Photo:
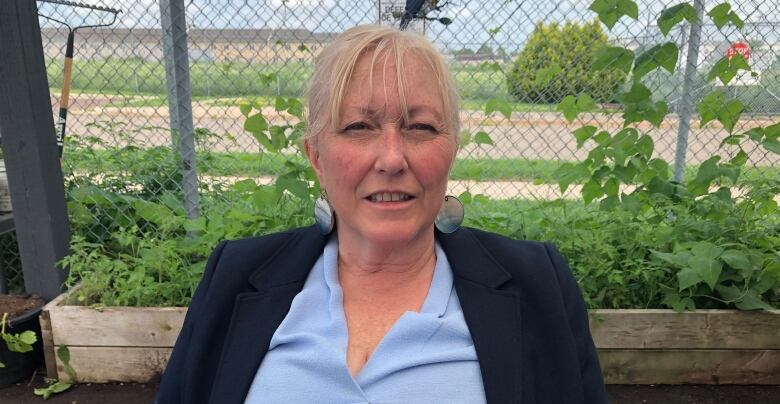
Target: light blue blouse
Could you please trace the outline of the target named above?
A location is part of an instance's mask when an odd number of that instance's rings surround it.
[[[453,273],[445,255],[439,244],[435,245],[436,263],[429,292],[419,313],[408,311],[401,316],[381,341],[361,371],[353,378],[346,365],[348,332],[342,303],[342,291],[338,279],[338,240],[333,235],[309,275],[302,290],[294,299],[289,312],[272,337],[267,353],[259,368],[246,398],[247,403],[485,403],[485,396],[477,356],[453,284]]]

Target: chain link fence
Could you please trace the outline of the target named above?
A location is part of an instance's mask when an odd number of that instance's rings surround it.
[[[466,190],[495,199],[549,200],[562,196],[553,173],[563,162],[586,158],[588,147],[578,150],[571,130],[589,122],[606,129],[619,129],[623,120],[612,104],[621,78],[565,79],[567,73],[591,64],[593,50],[601,37],[605,43],[618,44],[639,52],[665,40],[675,42],[681,50],[674,75],[658,70],[647,75],[643,82],[668,104],[671,113],[658,128],[644,127],[656,142],[656,153],[671,164],[675,158],[685,65],[692,27],[680,23],[664,40],[655,21],[662,10],[678,1],[639,1],[639,19],[621,18],[610,32],[597,23],[587,1],[438,1],[439,9],[428,16],[450,18],[449,26],[434,20],[424,22],[425,34],[447,56],[463,100],[461,115],[464,129],[473,140],[460,149],[452,175],[450,193],[457,195]],[[207,211],[219,201],[225,186],[246,179],[269,184],[284,168],[284,159],[269,153],[245,128],[239,104],[246,100],[262,107],[268,122],[295,124],[295,118],[275,110],[276,97],[300,97],[312,72],[314,56],[340,32],[355,25],[377,23],[382,16],[379,1],[329,1],[275,0],[252,2],[232,0],[186,0],[185,7],[190,96],[200,212]],[[78,30],[75,36],[73,71],[63,164],[67,176],[69,199],[92,198],[105,202],[100,209],[85,211],[73,203],[69,204],[72,221],[90,223],[77,228],[95,235],[110,232],[111,222],[131,223],[122,194],[180,209],[183,196],[180,139],[172,126],[160,6],[157,0],[125,0],[90,2],[123,10],[112,27]],[[734,0],[731,6],[745,21],[744,35],[729,26],[720,29],[705,23],[701,28],[693,84],[693,100],[697,101],[717,84],[707,83],[707,71],[737,42],[749,46],[749,61],[755,73],[740,76],[723,89],[746,106],[737,130],[776,122],[780,112],[780,1]],[[556,74],[568,82],[531,91],[511,80],[528,76],[528,62],[522,59],[529,54],[535,33],[545,41],[555,36],[561,52],[573,55]],[[40,20],[53,108],[59,107],[67,29],[46,19]],[[729,151],[718,148],[726,130],[711,124],[701,129],[695,114],[691,121],[684,164],[693,166],[716,154],[729,155]],[[556,103],[565,95],[561,90],[598,91],[599,109],[583,114],[571,125],[556,110]],[[39,12],[73,25],[94,24],[106,17],[97,12],[40,2]],[[745,176],[778,176],[778,156],[761,149],[747,150],[750,156]],[[513,111],[509,119],[499,113],[485,114],[485,105],[492,99],[509,101]],[[567,189],[566,197],[577,198],[579,187]],[[576,42],[572,32],[596,42]],[[705,11],[718,3],[705,1]]]

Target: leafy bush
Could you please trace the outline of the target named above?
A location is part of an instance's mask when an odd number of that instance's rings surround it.
[[[724,91],[716,89],[706,94],[698,104],[701,127],[717,119],[728,134],[719,146],[737,149],[729,161],[721,162],[721,156],[713,156],[700,165],[694,178],[681,183],[670,178],[669,165],[663,160],[653,157],[654,145],[652,138],[635,126],[645,120],[658,128],[669,109],[665,101],[655,101],[652,93],[642,82],[643,76],[660,67],[673,74],[679,50],[672,41],[649,48],[636,56],[629,50],[618,47],[603,47],[593,68],[615,67],[631,74],[631,87],[617,96],[623,105],[623,127],[614,133],[591,126],[580,127],[573,132],[579,149],[590,143],[592,147],[585,161],[563,165],[557,172],[562,192],[573,182],[583,180],[582,195],[586,205],[595,206],[609,215],[609,221],[591,223],[609,229],[606,234],[619,236],[601,240],[625,248],[613,251],[621,266],[608,270],[607,285],[633,271],[626,263],[640,263],[638,267],[652,274],[645,291],[657,285],[662,297],[660,304],[678,310],[701,308],[771,309],[780,305],[780,218],[776,197],[780,192],[780,181],[772,177],[749,181],[748,186],[733,189],[748,158],[747,150],[763,147],[766,151],[780,154],[780,123],[736,133],[734,129],[745,106],[737,99],[729,99]],[[716,76],[726,85],[742,70],[750,69],[745,59],[738,55],[730,59],[724,57],[712,67],[707,77],[711,82]],[[665,36],[682,19],[696,20],[696,11],[690,4],[684,3],[664,10],[657,22]],[[740,29],[744,23],[725,5],[718,5],[708,12],[718,28],[730,23]],[[559,107],[570,122],[583,110],[581,99],[568,94]],[[611,27],[616,21],[615,11],[606,2],[597,0],[592,8],[599,13],[601,20]],[[587,266],[578,273],[591,299],[601,299],[606,288],[594,295],[588,288],[594,267]],[[592,251],[576,251],[571,257],[576,261]],[[588,231],[587,236],[598,240],[604,231]],[[573,249],[588,241],[576,239]],[[564,222],[567,228],[577,228],[576,223]],[[647,296],[649,305],[656,297],[654,293]],[[636,185],[629,192],[628,184]]]
[[[568,94],[586,93],[597,102],[608,102],[613,100],[618,88],[625,81],[626,73],[614,68],[597,71],[591,70],[596,50],[608,44],[607,37],[596,20],[582,25],[575,22],[567,22],[562,26],[557,22],[546,24],[542,22],[538,23],[523,49],[517,56],[506,77],[509,94],[519,101],[535,103],[558,103]]]
[[[204,209],[200,218],[191,221],[186,218],[180,201],[173,199],[158,203],[102,190],[93,185],[76,194],[84,196],[68,203],[74,235],[71,245],[71,254],[61,262],[69,272],[66,284],[69,288],[80,282],[82,286],[72,303],[91,305],[146,306],[187,306],[200,278],[210,251],[221,240],[242,238],[275,232],[310,224],[313,205],[309,199],[302,201],[272,185],[258,185],[250,180],[244,180],[226,188],[220,188],[203,197]],[[95,223],[101,212],[110,212],[103,224]],[[111,225],[107,231],[95,232],[102,225]]]
[[[313,171],[294,155],[282,154],[282,150],[294,145],[303,130],[301,125],[269,125],[260,113],[249,116],[253,109],[261,110],[262,106],[247,102],[241,104],[241,110],[247,118],[246,129],[255,136],[267,152],[284,157],[284,171],[273,185],[258,185],[252,180],[243,180],[232,184],[212,183],[202,189],[202,212],[199,218],[192,220],[186,218],[178,183],[172,182],[169,189],[157,186],[170,178],[166,170],[153,170],[161,163],[156,152],[143,161],[126,160],[129,172],[138,171],[146,174],[139,177],[113,173],[85,172],[72,173],[68,185],[68,206],[74,235],[71,245],[72,253],[61,262],[69,272],[67,286],[82,285],[70,302],[89,305],[138,306],[187,306],[201,275],[209,253],[219,241],[265,234],[310,224],[313,210],[313,196],[320,193]],[[300,119],[303,107],[297,100],[278,97],[275,104],[278,112],[284,111]],[[118,150],[108,157],[122,159],[138,155]],[[87,159],[93,147],[78,150]],[[214,135],[200,130],[198,135],[207,139]],[[107,155],[97,152],[94,157]]]

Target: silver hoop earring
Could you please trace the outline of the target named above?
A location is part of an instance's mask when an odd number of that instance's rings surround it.
[[[459,229],[464,219],[464,206],[456,197],[449,195],[444,197],[444,202],[434,222],[436,228],[443,233],[452,233]]]
[[[331,233],[334,227],[335,221],[335,213],[330,203],[327,198],[327,194],[323,191],[322,195],[315,200],[314,210],[315,224],[322,235],[327,235]]]

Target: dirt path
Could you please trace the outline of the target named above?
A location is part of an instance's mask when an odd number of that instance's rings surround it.
[[[472,157],[545,159],[570,161],[584,159],[589,149],[576,150],[576,142],[570,131],[580,126],[591,124],[612,131],[619,129],[622,122],[619,115],[597,113],[585,114],[576,122],[570,125],[556,112],[514,112],[511,120],[495,114],[487,118],[481,111],[462,111],[463,129],[473,133],[484,131],[491,136],[495,146],[483,145],[468,145],[459,150],[459,157]],[[170,138],[167,106],[151,107],[137,107],[121,106],[127,103],[122,97],[87,94],[74,95],[74,103],[69,112],[68,132],[73,136],[93,135],[105,140],[111,140],[113,135],[88,124],[107,121],[124,123],[126,140],[143,148],[170,144]],[[237,106],[225,106],[211,100],[195,102],[193,106],[193,120],[196,128],[205,128],[217,134],[209,148],[216,151],[257,151],[259,147],[257,141],[243,129],[243,118]],[[713,124],[706,128],[701,128],[693,121],[688,140],[689,145],[686,159],[688,163],[699,163],[719,153],[729,156],[728,152],[719,149],[720,141],[727,135],[723,129]],[[668,161],[674,160],[678,121],[676,117],[670,115],[657,130],[646,125],[641,126],[654,139],[658,155]],[[759,150],[750,154],[750,163],[757,165],[780,165],[780,155]],[[765,126],[778,122],[780,118],[754,117],[743,117],[739,128],[745,129],[759,125]],[[272,108],[266,108],[262,113],[275,123],[283,123],[286,117],[278,115]]]

